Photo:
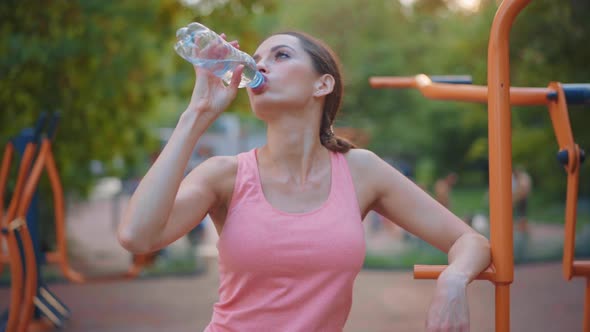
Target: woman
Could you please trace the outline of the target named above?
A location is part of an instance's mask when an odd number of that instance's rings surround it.
[[[236,95],[242,68],[237,70],[229,86],[224,86],[221,80],[198,68],[196,81],[189,107],[183,113],[167,145],[142,181],[131,199],[118,232],[120,244],[133,253],[145,253],[160,249],[187,233],[209,213],[219,234],[220,299],[215,305],[212,319],[205,331],[341,331],[350,312],[353,282],[363,263],[365,246],[361,220],[372,209],[448,254],[450,266],[439,277],[426,322],[429,331],[468,331],[466,287],[490,262],[490,250],[488,241],[431,198],[409,180],[370,151],[359,149],[333,135],[332,124],[340,105],[343,86],[337,62],[329,48],[311,37],[300,33],[282,33],[271,36],[261,44],[254,55],[258,68],[267,80],[264,86],[248,93],[254,114],[267,124],[267,145],[236,156],[209,158],[183,179],[183,170],[196,143],[207,128],[229,105]]]

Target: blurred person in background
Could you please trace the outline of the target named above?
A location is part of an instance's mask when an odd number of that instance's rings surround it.
[[[437,180],[434,185],[434,195],[436,200],[443,205],[446,209],[451,209],[451,194],[453,186],[457,183],[458,177],[456,173],[452,172],[443,177]]]
[[[168,143],[131,198],[118,231],[119,241],[128,251],[145,254],[163,247],[186,234],[209,214],[218,232],[220,286],[211,321],[204,331],[342,331],[351,308],[353,283],[364,263],[365,247],[362,221],[371,209],[449,255],[449,265],[440,275],[425,319],[428,331],[469,331],[469,318],[466,291],[468,285],[491,262],[489,241],[433,199],[410,180],[372,152],[357,148],[334,134],[332,127],[341,103],[343,85],[337,58],[324,43],[303,33],[287,32],[272,35],[261,43],[253,57],[266,83],[255,90],[247,89],[253,114],[267,125],[267,141],[265,145],[234,156],[215,156],[200,164],[184,179],[183,174],[191,152],[201,136],[219,115],[226,110],[237,94],[242,68],[237,69],[229,86],[205,70],[195,67],[196,81],[190,102],[180,118]]]
[[[513,204],[514,222],[517,230],[523,232],[528,232],[528,227],[527,211],[529,198],[532,188],[532,181],[530,176],[522,166],[516,166],[513,170],[512,178]]]

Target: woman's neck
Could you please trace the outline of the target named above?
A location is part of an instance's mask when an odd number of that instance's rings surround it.
[[[319,139],[319,129],[308,121],[304,121],[304,117],[297,119],[283,119],[269,123],[267,130],[267,143],[259,152],[259,157],[262,161],[263,165],[270,167],[270,171],[276,175],[283,176],[288,176],[289,180],[301,185],[305,184],[312,173],[319,171],[329,163],[329,155],[328,151],[321,143]]]

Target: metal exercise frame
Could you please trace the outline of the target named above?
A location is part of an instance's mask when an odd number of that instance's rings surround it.
[[[492,265],[476,279],[491,281],[495,286],[495,321],[496,331],[505,332],[510,331],[510,285],[514,280],[512,194],[511,182],[512,164],[511,125],[511,105],[547,105],[559,147],[558,159],[564,167],[567,174],[567,198],[566,202],[563,265],[564,277],[568,280],[575,276],[587,277],[585,298],[584,321],[584,332],[590,332],[590,262],[574,261],[575,231],[580,162],[584,160],[584,153],[574,141],[567,108],[567,104],[590,104],[590,84],[562,84],[558,82],[552,82],[545,88],[511,87],[509,71],[509,32],[516,17],[532,0],[506,0],[501,3],[492,24],[488,48],[488,86],[467,85],[463,78],[459,81],[448,75],[445,81],[432,79],[425,75],[419,75],[411,77],[370,77],[370,85],[374,88],[416,88],[426,97],[433,99],[488,103],[489,172],[490,202],[490,236],[492,255]],[[446,266],[435,266],[415,265],[414,270],[414,277],[418,279],[436,279]]]

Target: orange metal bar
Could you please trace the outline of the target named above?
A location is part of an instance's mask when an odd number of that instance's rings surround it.
[[[510,299],[510,283],[495,283],[495,331],[510,331],[510,310],[511,306]]]
[[[583,331],[585,332],[589,332],[590,330],[590,278],[586,279],[585,301],[584,313],[583,326]]]
[[[502,1],[493,21],[488,46],[488,126],[490,189],[490,235],[492,256],[496,270],[496,331],[506,332],[510,330],[510,285],[513,281],[514,271],[513,244],[512,193],[511,175],[512,171],[511,122],[510,95],[509,40],[511,27],[517,15],[529,4],[530,0]]]
[[[21,332],[27,332],[34,322],[39,326],[43,326],[39,320],[33,320],[33,315],[35,307],[34,300],[37,294],[38,288],[38,272],[37,259],[31,237],[25,220],[27,211],[29,207],[37,186],[43,166],[43,158],[47,153],[49,147],[45,144],[41,144],[41,146],[38,157],[27,179],[22,192],[22,196],[14,196],[18,203],[16,211],[16,220],[21,221],[23,225],[17,230],[21,240],[26,270],[24,278],[24,285],[22,293],[22,299],[20,307],[20,319],[16,331]],[[20,256],[20,250],[16,256]]]
[[[16,215],[19,202],[19,198],[21,197],[29,169],[33,160],[37,144],[33,143],[28,143],[25,148],[25,150],[21,159],[21,163],[19,167],[16,184],[13,192],[13,196],[11,200],[2,225],[5,225],[12,220],[11,217],[12,215],[12,218]]]
[[[421,74],[411,77],[370,77],[369,82],[373,88],[414,88],[419,90],[425,98],[439,100],[449,100],[471,102],[484,103],[488,103],[488,87],[484,86],[465,84],[433,83],[429,77],[423,74]],[[510,87],[510,105],[544,105],[548,103],[548,95],[555,91],[548,88],[516,87]]]
[[[16,228],[7,226],[4,229],[7,242],[7,246],[10,262],[10,271],[11,275],[10,280],[10,290],[11,296],[8,311],[8,319],[6,327],[5,326],[6,331],[15,331],[20,317],[21,307],[23,296],[24,279],[23,281],[24,272],[17,240],[14,233]]]
[[[9,261],[11,268],[11,298],[9,306],[9,315],[6,328],[7,331],[13,331],[16,329],[21,309],[23,297],[23,277],[24,273],[18,243],[14,233],[15,229],[22,226],[15,223],[11,222],[16,215],[19,199],[24,186],[26,177],[35,154],[36,144],[30,142],[25,148],[18,171],[14,192],[7,211],[3,218],[1,225],[2,229],[5,229]]]
[[[26,332],[32,320],[35,307],[33,303],[33,300],[37,292],[38,286],[38,275],[37,262],[33,245],[26,222],[23,222],[23,226],[17,230],[20,236],[25,258],[26,273],[24,282],[23,297],[20,313],[20,318],[17,330],[19,332]],[[16,220],[24,220],[24,213]]]
[[[64,276],[69,280],[77,283],[94,282],[111,281],[136,278],[141,272],[144,267],[149,264],[149,255],[136,255],[128,270],[120,274],[113,275],[95,278],[90,278],[73,269],[69,262],[67,247],[67,241],[65,219],[65,206],[63,189],[60,178],[51,148],[51,141],[45,137],[42,141],[39,154],[26,184],[17,213],[24,217],[31,203],[34,193],[44,169],[47,171],[53,193],[56,235],[56,250],[52,252],[47,252],[46,257],[48,262],[58,264]]]
[[[11,331],[26,332],[32,325],[43,326],[42,322],[34,321],[33,316],[38,286],[37,274],[38,276],[37,262],[30,234],[24,220],[41,176],[43,170],[47,168],[54,196],[56,220],[57,249],[51,257],[59,263],[63,273],[71,281],[79,283],[93,281],[112,281],[136,277],[147,263],[145,259],[135,259],[128,271],[123,274],[90,279],[84,276],[71,268],[68,261],[67,250],[63,191],[51,149],[50,139],[44,138],[36,161],[25,183],[21,180],[19,188],[24,186],[24,190],[19,190],[18,195],[13,196],[10,212],[7,217],[12,219],[16,214],[17,220],[22,222],[19,230],[25,258],[26,272],[23,288],[23,274],[22,267],[18,269],[21,263],[20,253],[16,240],[12,233],[10,258],[18,261],[14,276],[17,281],[13,289],[14,303],[11,307],[19,310],[12,309],[19,318],[18,323],[11,321]],[[19,176],[24,178],[29,168],[34,154],[25,152]],[[16,275],[19,271],[21,275]]]
[[[572,265],[573,265],[573,276],[579,276],[590,277],[590,261],[574,261]]]
[[[566,97],[561,83],[557,82],[551,82],[548,87],[550,89],[557,93],[557,99],[553,100],[548,103],[549,112],[553,127],[560,150],[563,149],[573,149],[575,144],[569,118]],[[576,167],[576,163],[570,161],[571,167]]]
[[[442,271],[448,266],[444,265],[414,265],[414,279],[437,279]],[[491,266],[479,275],[477,276],[476,280],[482,280],[495,281],[495,270],[493,266]]]
[[[48,175],[53,195],[55,221],[56,243],[56,250],[46,254],[47,262],[59,264],[60,269],[66,278],[72,282],[81,283],[88,280],[83,275],[73,269],[69,263],[67,248],[67,243],[65,217],[65,206],[63,190],[51,148],[51,142],[45,139],[42,143],[47,152],[43,156],[43,165]]]
[[[8,177],[11,163],[14,152],[14,146],[10,141],[6,146],[4,152],[2,160],[2,164],[0,170],[0,228],[4,226],[4,217],[6,212],[5,210],[4,203],[6,187],[8,181]],[[2,273],[5,264],[10,263],[10,258],[7,252],[3,252],[4,245],[5,239],[3,236],[0,236],[0,274]]]
[[[563,273],[566,280],[570,280],[573,276],[575,245],[575,232],[577,216],[577,204],[579,184],[579,149],[577,145],[573,145],[573,149],[568,149],[569,153],[570,164],[576,164],[578,167],[569,167],[567,181],[566,206],[565,217],[564,244],[562,266]]]
[[[65,217],[65,207],[63,189],[57,167],[53,155],[51,147],[51,143],[48,139],[45,143],[49,146],[45,164],[47,173],[50,181],[54,200],[54,209],[56,224],[56,237],[59,245],[54,257],[59,257],[59,261],[60,267],[65,276],[70,280],[80,282],[112,281],[124,279],[132,279],[138,277],[141,272],[151,261],[151,254],[139,255],[134,255],[132,262],[127,271],[121,274],[96,278],[88,278],[73,270],[68,261],[67,252]]]
[[[512,25],[517,15],[529,4],[531,0],[507,0],[502,2],[496,13],[491,29],[488,47],[488,87],[465,85],[433,83],[426,75],[420,75],[413,77],[374,77],[369,80],[373,88],[418,88],[427,98],[488,103],[488,126],[490,189],[490,232],[493,266],[494,270],[484,272],[480,277],[486,277],[495,282],[496,311],[495,315],[496,331],[505,332],[510,331],[510,288],[514,275],[512,205],[511,172],[512,174],[511,118],[510,105],[533,105],[548,104],[548,94],[553,90],[541,88],[511,88],[509,70],[509,36]],[[416,277],[437,278],[444,266],[427,267],[423,266],[415,266]]]
[[[506,0],[500,6],[493,21],[488,48],[488,87],[481,86],[435,83],[427,76],[422,74],[412,77],[370,77],[370,85],[374,88],[416,88],[428,99],[451,100],[488,103],[488,128],[490,179],[490,228],[492,255],[494,266],[479,275],[478,279],[492,280],[496,285],[496,331],[510,331],[510,285],[513,280],[514,269],[513,250],[512,206],[511,175],[512,171],[511,148],[511,126],[510,105],[538,105],[547,104],[560,150],[568,153],[565,168],[568,175],[565,219],[565,234],[563,260],[563,276],[568,280],[575,276],[583,276],[587,278],[585,298],[584,331],[590,332],[590,261],[574,261],[575,243],[575,227],[577,215],[577,201],[581,150],[574,141],[568,114],[565,94],[560,83],[553,82],[546,88],[522,88],[510,87],[509,56],[509,33],[516,16],[529,4],[530,0]],[[436,279],[447,266],[425,266],[417,265],[414,269],[414,276],[418,279]],[[549,100],[549,94],[556,95],[556,99]]]
[[[4,201],[5,197],[4,196],[5,192],[12,159],[14,152],[14,146],[10,141],[6,146],[4,152],[2,160],[2,164],[0,170],[0,216],[4,216],[5,210],[4,205]]]
[[[579,146],[575,143],[569,118],[565,94],[562,85],[557,82],[550,82],[549,87],[557,92],[557,99],[551,101],[548,106],[551,119],[554,131],[559,147],[559,152],[563,151],[567,152],[567,162],[564,166],[567,176],[567,190],[565,214],[564,239],[564,244],[562,264],[563,275],[566,280],[570,280],[575,276],[581,276],[590,277],[590,262],[574,261],[575,249],[575,234],[577,215],[577,204],[579,185],[580,160],[581,152]],[[590,331],[587,327],[588,314],[586,311],[584,321],[585,331]],[[590,303],[586,302],[586,307],[590,307]]]

